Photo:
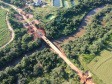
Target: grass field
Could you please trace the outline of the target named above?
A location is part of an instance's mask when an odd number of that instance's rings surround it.
[[[51,6],[47,6],[45,7],[35,7],[33,12],[32,13],[34,14],[34,18],[35,18],[37,14],[38,16],[38,20],[43,23],[45,23],[49,21],[51,20],[46,18],[46,17],[50,15],[52,15],[56,17],[58,15],[56,15],[58,11],[58,10],[62,10],[61,7],[55,7]]]
[[[98,55],[87,65],[90,70],[98,77],[100,78],[98,79],[100,79],[104,82],[102,83],[108,84],[112,84],[112,79],[111,81],[112,77],[112,70],[111,72],[112,68],[112,41],[98,54],[100,55]]]
[[[45,0],[46,4],[47,3],[49,4],[44,6],[46,7],[32,7],[33,11],[30,13],[34,14],[34,18],[38,19],[40,22],[45,23],[50,21],[52,19],[50,19],[45,18],[49,15],[54,15],[56,18],[57,16],[58,9],[59,10],[66,10],[67,8],[72,7],[71,0],[66,0],[61,0],[61,6],[63,7],[54,7],[53,4],[53,0]],[[65,1],[69,2],[68,3],[68,5],[69,7],[65,7],[63,6],[64,2]],[[74,6],[78,4],[79,2],[77,0],[73,0],[73,1],[75,5]],[[72,19],[76,19],[76,17],[70,16],[68,17],[71,17]],[[79,17],[80,17],[84,15],[79,15]],[[35,17],[38,15],[38,18]],[[77,17],[78,17],[78,16],[77,15]],[[53,18],[54,18],[55,17],[53,17]]]
[[[78,0],[73,0],[75,3],[75,5],[79,4]]]
[[[6,43],[10,40],[11,36],[10,31],[7,27],[6,21],[5,18],[6,20],[6,15],[7,11],[0,8],[0,46],[4,45]]]

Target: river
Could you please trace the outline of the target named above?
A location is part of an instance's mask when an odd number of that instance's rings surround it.
[[[75,33],[65,37],[65,36],[60,38],[56,40],[51,41],[56,45],[63,44],[63,43],[67,43],[69,41],[67,40],[72,40],[72,41],[78,37],[81,37],[84,33],[84,27],[86,27],[89,22],[91,18],[94,14],[100,12],[98,11],[102,11],[100,10],[104,8],[104,4],[103,6],[96,8],[89,12],[84,18],[81,24],[78,29],[77,29]]]
[[[81,24],[75,33],[65,37],[62,37],[56,40],[52,40],[53,43],[57,46],[61,45],[59,44],[67,43],[69,39],[70,40],[74,40],[74,38],[81,37],[84,33],[84,27],[86,27],[86,26],[89,22],[91,17],[96,13],[97,13],[103,8],[105,7],[103,6],[96,8],[89,12],[84,18]],[[41,44],[43,45],[38,49],[36,49],[25,54],[15,59],[10,63],[6,66],[2,67],[0,70],[5,70],[5,68],[11,66],[9,67],[15,66],[21,61],[23,57],[28,56],[32,54],[38,50],[39,51],[43,50],[45,47],[46,49],[45,44]]]
[[[6,67],[11,67],[15,66],[21,61],[23,57],[30,56],[31,55],[38,50],[38,51],[42,51],[45,47],[46,48],[45,44],[43,43],[41,47],[33,50],[29,52],[27,52],[27,53],[20,56],[15,59],[7,65],[2,67],[1,69],[0,67],[0,71],[3,70],[4,71]]]

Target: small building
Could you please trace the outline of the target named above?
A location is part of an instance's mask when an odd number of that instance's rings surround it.
[[[36,6],[40,6],[42,4],[42,0],[33,0],[34,2],[35,7]]]

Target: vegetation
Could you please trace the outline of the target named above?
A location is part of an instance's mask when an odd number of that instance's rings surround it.
[[[0,8],[0,46],[2,46],[10,40],[11,36],[10,30],[7,28],[6,17],[6,15],[7,11]]]
[[[75,32],[78,27],[78,26],[85,15],[86,13],[83,11],[82,15],[81,12],[78,16],[78,13],[76,14],[74,9],[71,9],[73,15],[69,16],[68,15],[69,11],[66,10],[68,9],[61,9],[61,8],[59,9],[53,8],[53,10],[50,8],[46,10],[44,9],[46,8],[42,8],[42,10],[39,10],[39,12],[34,13],[34,17],[40,21],[41,21],[41,23],[44,27],[46,31],[48,39],[49,38],[56,38],[54,39],[58,38],[63,35],[67,35],[71,33]],[[44,19],[49,15],[51,14],[55,14],[53,15],[56,16],[54,19],[50,20],[46,19],[48,20]],[[58,32],[58,36],[57,34]],[[69,18],[70,17],[72,18]]]
[[[90,54],[93,56],[87,55],[86,56],[85,58],[84,56],[85,60],[85,61],[92,60],[96,53],[100,51],[101,49],[105,44],[107,39],[109,39],[109,35],[111,35],[112,34],[112,30],[111,29],[112,25],[108,23],[110,23],[110,19],[109,22],[107,22],[105,26],[100,25],[100,22],[98,18],[102,16],[105,16],[108,11],[109,13],[112,9],[112,6],[110,5],[109,5],[107,6],[100,12],[94,15],[89,23],[85,29],[85,33],[82,37],[78,38],[72,42],[73,41],[69,41],[69,43],[65,45],[62,45],[64,49],[63,49],[66,53],[68,55],[72,57],[73,54],[77,55],[79,54],[83,54],[81,53],[85,54]]]
[[[82,54],[81,56],[86,63],[90,63],[89,62],[91,63],[88,65],[90,70],[94,72],[93,73],[97,76],[102,80],[104,81],[102,82],[109,84],[111,80],[110,81],[111,76],[110,78],[111,71],[110,72],[109,70],[111,70],[111,64],[110,66],[111,62],[111,49],[109,49],[109,47],[111,48],[111,45],[110,45],[105,48],[103,47],[112,40],[112,22],[111,24],[112,18],[111,20],[112,14],[112,7],[111,5],[107,5],[102,11],[94,15],[91,19],[91,20],[85,29],[85,33],[82,37],[78,38],[77,39],[73,41],[69,41],[69,43],[65,45],[62,45],[64,49],[63,49],[67,55],[68,57],[73,58],[75,56]],[[104,17],[103,20],[106,24],[107,25],[102,26],[100,21],[99,18],[103,16]],[[101,54],[102,55],[97,55],[98,53],[99,52],[103,49],[103,48],[106,49],[101,52]],[[99,81],[97,78],[95,81]],[[89,61],[93,60],[92,61],[92,62]],[[96,58],[96,54],[97,56]],[[100,84],[99,82],[98,84]],[[107,70],[108,68],[108,71]]]
[[[103,2],[99,1],[98,3],[97,1],[93,3],[93,1],[91,1],[87,2],[81,3],[71,8],[65,9],[67,8],[59,8],[57,9],[53,7],[43,8],[40,9],[41,8],[36,8],[35,10],[37,10],[38,9],[38,12],[34,11],[36,12],[32,12],[34,13],[34,17],[40,21],[41,21],[41,23],[44,27],[46,31],[47,36],[49,39],[53,38],[55,39],[60,37],[61,36],[66,36],[70,34],[75,32],[80,25],[81,22],[84,17],[89,11],[98,6],[104,3],[106,3],[105,1]],[[54,14],[56,17],[54,19],[50,20],[47,20],[44,18],[50,14]]]
[[[5,71],[1,71],[0,74],[0,84],[12,84],[18,80],[19,83],[22,84],[28,83],[33,84],[40,84],[44,83],[51,84],[56,84],[54,83],[58,84],[62,83],[64,80],[68,80],[69,82],[69,79],[73,79],[71,80],[76,81],[77,84],[80,84],[77,82],[78,78],[78,77],[76,73],[70,69],[70,67],[66,65],[64,61],[60,58],[59,58],[57,54],[55,54],[47,49],[45,49],[45,50],[33,53],[31,56],[25,57],[24,57],[20,63],[19,63],[14,67],[13,68],[9,67],[6,68]],[[78,64],[78,61],[74,59],[73,61],[77,64]]]
[[[25,6],[26,0],[0,0],[8,3],[10,3],[17,6],[17,7],[21,7]]]
[[[66,81],[64,80],[71,80],[75,81],[75,84],[79,84],[77,74],[73,71],[70,68],[63,60],[59,58],[57,54],[55,54],[47,49],[42,50],[44,51],[38,51],[34,53],[30,56],[28,57],[24,57],[21,62],[16,65],[16,66],[11,68],[11,67],[6,68],[5,71],[1,71],[0,74],[0,84],[12,84],[17,82],[17,81],[21,84],[35,84],[36,82],[39,84],[45,83],[50,84],[60,84],[64,82]],[[87,27],[85,29],[85,33],[81,38],[77,38],[77,39],[73,41],[69,41],[69,43],[65,45],[62,45],[63,48],[66,54],[74,64],[78,67],[83,70],[83,68],[78,60],[78,55],[83,54],[84,54],[84,59],[86,63],[89,63],[107,42],[111,36],[112,32],[111,28],[112,26],[110,22],[111,20],[107,17],[111,17],[111,14],[110,14],[102,20],[107,22],[105,26],[100,25],[100,22],[98,18],[102,16],[106,16],[112,9],[112,6],[108,5],[101,12],[96,14],[91,20]],[[54,10],[50,9],[47,13],[46,11],[48,11],[43,8],[43,9],[38,11],[38,13],[35,12],[35,18],[39,20],[40,20],[46,31],[48,39],[49,38],[58,38],[63,35],[67,35],[72,33],[76,31],[76,30],[79,26],[82,20],[87,13],[88,12],[94,8],[99,6],[105,3],[109,3],[112,1],[108,0],[102,0],[104,1],[98,0],[93,0],[89,1],[87,0],[81,1],[83,0],[77,0],[81,3],[71,8],[67,9],[58,8],[61,10],[55,9]],[[40,39],[36,38],[38,40],[34,41],[31,40],[32,36],[27,34],[27,30],[22,28],[22,23],[18,23],[14,15],[14,14],[18,13],[11,9],[10,8],[9,19],[10,23],[14,30],[16,35],[14,41],[8,46],[0,51],[0,67],[7,64],[13,60],[14,58],[18,57],[22,54],[27,52],[27,51],[31,50],[36,47],[39,47],[41,43]],[[46,20],[44,17],[48,16],[49,14],[53,14],[57,17],[51,20]],[[50,11],[52,11],[53,12],[48,12]],[[46,12],[45,14],[43,13]]]
[[[106,41],[106,43],[110,43],[108,44],[105,46],[104,46],[103,50],[99,53],[97,55],[88,65],[88,66],[93,72],[94,73],[100,78],[103,82],[109,84],[107,83],[112,83],[110,79],[111,77],[110,73],[111,75],[111,71],[110,71],[112,67],[111,68],[112,59],[111,61],[112,55],[110,54],[112,54],[111,50],[112,52],[112,35],[110,35],[109,38],[110,41]],[[109,12],[109,9],[108,11],[104,18],[103,17],[103,21],[107,24],[106,25],[110,26],[108,25],[112,25],[112,23],[109,23],[112,21],[111,16],[112,18],[112,11]]]
[[[27,29],[22,28],[23,26],[23,24],[19,22],[17,22],[17,19],[14,14],[17,14],[17,12],[13,9],[6,5],[2,3],[0,3],[2,6],[7,7],[11,10],[10,11],[8,15],[8,19],[11,25],[15,32],[15,37],[11,44],[9,45],[7,45],[4,49],[0,50],[0,67],[1,67],[8,64],[10,62],[17,57],[18,57],[27,52],[35,48],[40,47],[41,43],[41,41],[38,37],[37,40],[33,41],[33,37],[32,36],[27,34]]]
[[[112,62],[112,58],[111,60],[112,56],[112,40],[110,43],[106,45],[100,53],[98,53],[98,54],[88,65],[87,63],[88,67],[93,71],[91,72],[95,73],[103,82],[108,84],[109,82],[111,84],[112,82],[111,80],[112,76],[112,75],[109,74],[112,74],[111,70],[112,68],[111,66]]]

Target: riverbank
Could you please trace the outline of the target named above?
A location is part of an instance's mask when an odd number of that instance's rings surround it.
[[[70,40],[72,40],[72,41],[76,39],[77,37],[81,37],[84,33],[85,32],[84,29],[86,27],[90,20],[93,15],[101,11],[104,7],[105,6],[100,6],[102,7],[96,8],[94,9],[87,14],[84,18],[81,24],[78,29],[77,29],[75,33],[65,37],[65,36],[60,38],[56,40],[51,41],[56,45],[58,45],[66,43]]]
[[[75,33],[70,35],[66,37],[62,37],[56,40],[51,41],[57,46],[59,47],[57,48],[61,47],[58,45],[65,43],[67,43],[69,39],[70,40],[75,40],[77,38],[77,37],[81,37],[84,33],[84,27],[86,27],[86,26],[89,22],[91,17],[96,13],[100,11],[104,6],[97,8],[94,9],[85,16],[81,24]],[[17,60],[12,61],[14,62],[8,65],[9,66],[16,66],[16,64],[22,60],[22,56],[23,57],[26,55],[22,55],[21,57],[16,59]],[[37,50],[33,50],[35,51],[25,54],[28,56],[35,52]],[[42,47],[39,49],[40,51],[44,49],[45,48],[42,44]],[[4,67],[2,70],[3,70],[6,68]],[[75,39],[74,39],[74,38],[75,38]]]

